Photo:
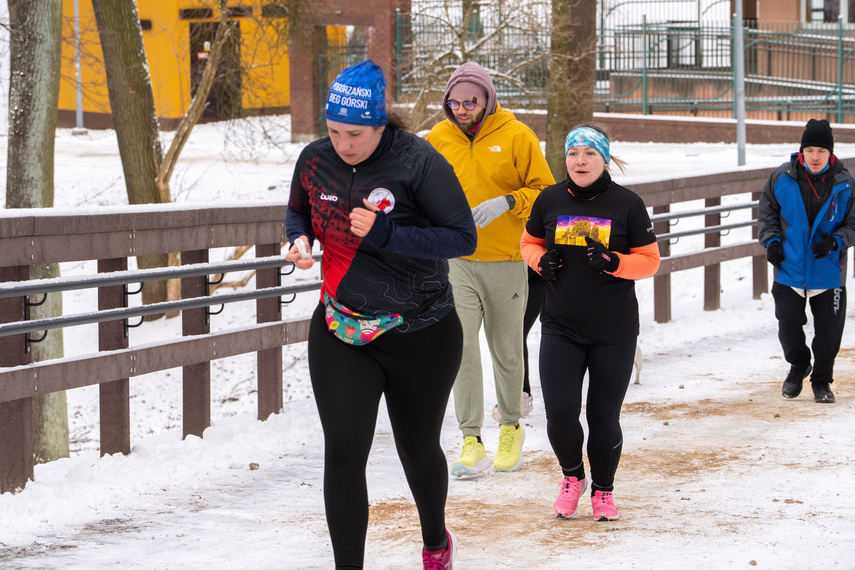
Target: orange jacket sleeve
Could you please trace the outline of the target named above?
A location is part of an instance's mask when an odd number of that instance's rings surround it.
[[[630,248],[630,254],[625,254],[617,253],[620,261],[620,264],[617,270],[611,274],[619,278],[635,280],[646,278],[654,275],[658,269],[660,264],[660,257],[658,243],[654,243],[636,248]]]
[[[546,253],[545,243],[545,239],[532,237],[528,232],[524,230],[521,239],[520,247],[523,258],[529,266],[536,272],[538,271],[539,262],[541,257]]]

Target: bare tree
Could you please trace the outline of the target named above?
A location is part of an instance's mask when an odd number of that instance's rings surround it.
[[[54,147],[59,93],[62,9],[62,0],[42,0],[35,2],[9,0],[10,32],[9,141],[7,155],[6,208],[51,208],[54,201]],[[65,391],[36,397],[34,401],[34,453],[37,463],[69,456],[67,405]],[[47,335],[42,342],[32,344],[32,359],[36,361],[62,357],[64,352],[62,330]],[[62,315],[62,297],[58,293],[46,296],[44,302],[32,308],[32,318],[46,318]],[[58,277],[60,273],[58,264],[34,265],[30,269],[30,278]]]
[[[135,204],[164,203],[157,182],[157,174],[163,159],[150,75],[143,43],[141,26],[135,0],[92,0],[104,58],[110,104],[117,137],[129,202]],[[167,299],[165,282],[150,282],[143,290],[143,301],[149,304]],[[168,254],[138,256],[137,263],[140,268],[162,267],[168,263]]]
[[[102,61],[106,72],[109,97],[130,203],[167,203],[173,200],[170,182],[192,130],[208,109],[213,86],[220,78],[225,49],[237,31],[226,0],[201,0],[218,14],[217,28],[189,106],[176,129],[165,152],[155,110],[153,89],[142,38],[142,31],[134,0],[92,0],[101,46],[101,54],[85,53],[93,66]],[[315,8],[326,0],[313,0],[314,4],[307,4],[305,0],[288,0],[263,6],[266,16],[257,11],[256,23],[261,31],[256,45],[249,48],[258,51],[264,42],[262,51],[274,59],[287,53],[288,41],[301,39],[311,28],[321,25]],[[172,280],[166,283],[148,283],[143,290],[143,301],[147,303],[178,298],[178,280]],[[142,268],[180,264],[179,253],[138,257],[138,266]],[[243,83],[243,95],[251,99],[254,91],[268,92],[272,84],[251,85],[249,70],[238,68],[237,73]],[[270,64],[250,56],[253,68]],[[245,252],[239,249],[235,255],[239,257]],[[239,106],[241,94],[236,98]]]
[[[552,23],[549,59],[549,73],[547,119],[546,159],[556,179],[563,179],[567,173],[564,155],[564,138],[573,126],[593,119],[595,81],[596,77],[596,3],[588,0],[552,0]]]
[[[221,20],[195,96],[177,129],[167,152],[163,154],[152,86],[135,0],[92,0],[102,47],[109,96],[130,204],[167,203],[171,201],[169,181],[192,130],[204,112],[217,70],[223,47],[232,29],[228,24],[229,13],[225,0],[217,0]],[[143,291],[143,302],[151,303],[179,297],[177,281],[149,283]],[[139,256],[137,265],[141,268],[161,267],[169,264],[179,264],[178,254]]]
[[[161,203],[171,201],[169,182],[182,150],[188,139],[193,128],[201,118],[207,104],[207,98],[215,79],[224,46],[230,34],[233,30],[228,21],[229,12],[226,6],[226,0],[218,0],[219,5],[220,21],[196,94],[180,123],[164,158],[157,169],[156,184],[160,194]],[[151,85],[149,79],[149,92],[151,92]],[[140,42],[142,37],[140,32]]]
[[[545,31],[534,22],[541,21],[546,4],[540,1],[522,2],[501,1],[488,3],[471,0],[446,0],[440,2],[426,4],[420,11],[408,15],[413,35],[400,70],[402,84],[417,85],[416,93],[411,98],[410,123],[415,132],[427,128],[443,118],[443,111],[438,105],[449,77],[458,66],[468,61],[477,61],[485,67],[496,84],[504,87],[504,93],[499,96],[504,107],[511,97],[520,101],[535,96],[536,90],[531,88],[527,76],[532,70],[545,66],[546,47],[537,48]],[[446,39],[439,45],[423,42],[419,35],[427,33],[439,35]]]

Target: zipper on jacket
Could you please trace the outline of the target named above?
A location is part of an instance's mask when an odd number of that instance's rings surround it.
[[[355,165],[352,169],[352,175],[349,189],[348,194],[348,208],[346,214],[347,216],[353,209],[353,205],[352,200],[353,198],[352,193],[355,180],[356,170]]]

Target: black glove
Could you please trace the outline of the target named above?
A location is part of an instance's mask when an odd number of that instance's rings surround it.
[[[821,241],[817,242],[812,245],[812,252],[815,256],[815,259],[820,259],[826,257],[829,253],[838,249],[837,239],[825,233],[820,233]]]
[[[588,259],[591,266],[601,271],[613,272],[618,269],[620,262],[617,254],[609,250],[601,243],[587,236],[585,238],[588,245],[587,250]]]
[[[766,256],[769,263],[776,267],[780,268],[785,258],[782,243],[779,241],[775,241],[768,245],[766,251]]]
[[[557,250],[553,249],[543,255],[542,255],[538,263],[538,272],[542,277],[548,281],[552,281],[556,278],[558,269],[563,266],[563,261],[558,254]]]

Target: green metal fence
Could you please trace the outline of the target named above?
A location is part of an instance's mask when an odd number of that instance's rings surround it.
[[[595,87],[595,111],[605,112],[734,117],[733,60],[734,21],[726,18],[730,2],[690,0],[650,3],[640,0],[601,0],[598,4],[597,80]],[[503,106],[519,108],[545,107],[545,90],[548,80],[550,13],[548,5],[530,3],[423,0],[413,3],[413,12],[398,18],[398,100],[419,107],[436,106],[450,73],[465,60],[478,61],[491,72]],[[745,68],[745,106],[747,119],[800,120],[813,116],[824,116],[834,122],[855,122],[855,27],[840,22],[828,24],[752,21],[743,23]]]
[[[367,48],[363,45],[327,45],[326,50],[318,56],[319,78],[320,108],[318,118],[318,122],[322,135],[327,134],[325,115],[326,96],[332,83],[340,72],[347,67],[353,66],[367,58]]]

